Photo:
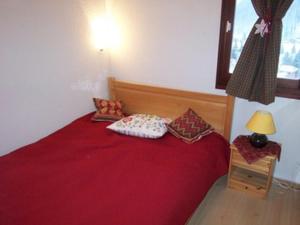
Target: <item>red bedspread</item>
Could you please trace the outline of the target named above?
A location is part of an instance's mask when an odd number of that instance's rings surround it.
[[[219,135],[214,133],[205,137],[200,141],[191,145],[185,143],[169,134],[160,139],[154,140],[125,136],[113,132],[104,128],[110,123],[106,122],[92,123],[88,114],[49,136],[33,144],[26,146],[0,158],[0,225],[7,225],[171,225],[183,225],[199,204],[216,179],[227,172],[229,150],[227,142]]]

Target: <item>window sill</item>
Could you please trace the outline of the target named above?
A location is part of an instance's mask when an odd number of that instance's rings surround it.
[[[299,99],[300,101],[300,89],[298,88],[290,88],[278,87],[276,91],[276,96],[281,97],[296,99]]]

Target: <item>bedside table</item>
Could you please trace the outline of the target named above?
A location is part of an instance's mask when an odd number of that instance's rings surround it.
[[[267,195],[272,183],[272,179],[273,173],[274,168],[277,157],[276,155],[267,156],[255,162],[248,164],[246,160],[241,156],[238,150],[235,145],[230,145],[231,152],[230,163],[229,167],[228,180],[227,187],[253,194],[259,197],[265,198]]]

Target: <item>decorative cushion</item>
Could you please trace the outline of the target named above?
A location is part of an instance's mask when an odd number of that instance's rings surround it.
[[[120,119],[124,117],[124,113],[122,111],[122,105],[121,101],[117,101],[107,100],[97,98],[93,98],[93,99],[95,106],[97,109],[96,113],[93,115],[92,120],[95,121],[115,121]]]
[[[168,131],[177,137],[188,143],[192,143],[199,140],[200,139],[204,136],[211,133],[214,130],[212,126],[204,121],[199,115],[191,109],[189,108],[185,113],[173,121],[169,124],[167,124]]]
[[[146,138],[153,138],[153,139],[161,137],[167,132],[167,128],[165,124],[165,120],[155,115],[139,114],[135,114],[130,116],[129,116],[122,119],[108,126],[107,127],[107,128],[117,132],[120,133],[128,135]]]

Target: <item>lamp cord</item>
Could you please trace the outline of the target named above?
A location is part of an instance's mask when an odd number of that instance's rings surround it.
[[[276,184],[282,188],[287,190],[300,191],[300,185],[298,184],[287,181],[285,181],[275,178],[273,178],[273,183]]]

